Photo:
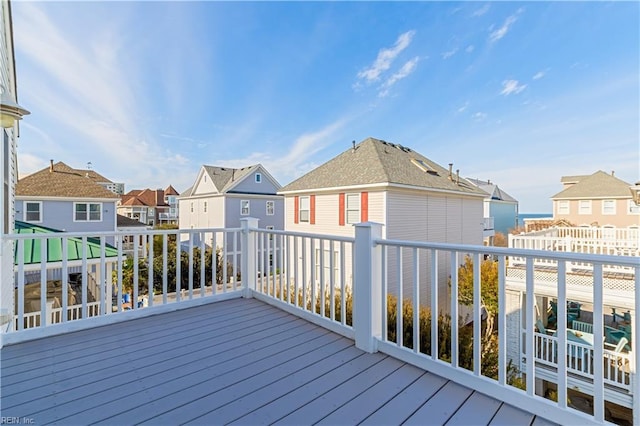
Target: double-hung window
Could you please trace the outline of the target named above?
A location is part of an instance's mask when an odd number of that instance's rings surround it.
[[[241,215],[249,215],[250,213],[250,200],[241,200]]]
[[[24,211],[24,220],[28,222],[42,222],[42,202],[25,201],[24,206],[25,204]]]
[[[310,197],[308,196],[301,196],[299,199],[299,221],[308,223],[310,220]]]
[[[583,215],[588,215],[592,214],[592,204],[591,200],[579,200],[579,205],[578,214]]]
[[[97,222],[102,220],[101,211],[102,213],[102,207],[101,203],[74,203],[74,221],[84,221]]]
[[[273,215],[274,215],[275,206],[275,202],[270,200],[271,201],[266,201],[266,215],[270,216]]]
[[[570,212],[570,205],[568,200],[561,200],[557,201],[557,213],[560,214],[569,214]]]
[[[616,213],[616,200],[603,200],[602,203],[602,214],[605,215],[615,215]]]
[[[345,194],[345,204],[346,224],[355,224],[360,222],[361,217],[360,213],[361,203],[361,197],[359,193],[357,194]]]

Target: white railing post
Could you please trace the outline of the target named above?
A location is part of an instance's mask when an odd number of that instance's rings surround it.
[[[353,301],[353,326],[355,334],[355,345],[360,349],[370,353],[377,352],[377,342],[381,337],[382,312],[381,297],[382,280],[381,271],[381,247],[373,242],[382,237],[382,224],[369,222],[355,224],[355,242],[354,247],[355,253]]]
[[[243,218],[240,219],[242,231],[241,232],[242,237],[241,248],[241,276],[243,291],[243,297],[248,298],[252,298],[252,292],[255,288],[257,274],[256,263],[257,258],[256,253],[257,248],[256,241],[256,233],[251,229],[257,229],[259,219],[255,218]]]

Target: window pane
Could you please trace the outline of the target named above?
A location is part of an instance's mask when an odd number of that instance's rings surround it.
[[[302,222],[309,222],[309,211],[307,210],[300,210],[299,220]]]
[[[79,221],[83,221],[87,220],[87,205],[85,204],[76,204],[75,207],[75,220]]]
[[[100,221],[101,219],[101,208],[100,204],[90,204],[89,207],[90,208],[89,215],[89,220],[94,221]]]
[[[347,209],[360,209],[360,195],[358,194],[347,194],[346,197],[346,204]]]
[[[357,210],[350,210],[348,211],[347,212],[347,223],[351,224],[360,222],[360,212]]]
[[[309,197],[301,197],[300,200],[300,210],[309,210],[310,206],[310,201]]]

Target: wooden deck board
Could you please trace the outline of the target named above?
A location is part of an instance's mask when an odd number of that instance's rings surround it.
[[[27,417],[37,424],[183,424],[310,424],[411,424],[442,423],[463,424],[469,421],[499,424],[529,424],[535,419],[541,424],[549,424],[541,419],[381,353],[368,354],[356,348],[352,341],[257,300],[235,299],[4,347],[1,351],[2,416]]]

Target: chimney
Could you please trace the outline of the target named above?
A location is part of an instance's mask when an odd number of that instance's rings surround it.
[[[354,139],[352,142],[352,151],[355,152],[356,150],[356,142]]]
[[[459,169],[457,169],[456,172],[456,182],[459,186],[460,180],[459,173]]]
[[[611,176],[614,177],[615,177],[615,172],[613,169],[611,172]]]
[[[53,159],[50,159],[50,165],[49,170],[51,174],[54,170],[54,164]]]
[[[449,179],[452,180],[452,171],[453,163],[449,163]]]

